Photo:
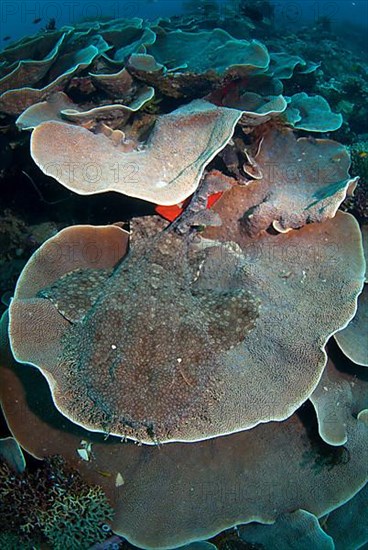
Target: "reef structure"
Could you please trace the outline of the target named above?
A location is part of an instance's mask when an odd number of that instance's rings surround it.
[[[30,153],[41,174],[82,196],[113,191],[154,204],[161,215],[131,219],[129,232],[120,225],[73,225],[55,234],[38,248],[21,272],[11,303],[1,322],[0,397],[8,428],[20,446],[39,460],[59,454],[88,484],[99,485],[114,511],[112,530],[140,548],[173,548],[212,537],[236,525],[242,540],[271,548],[275,537],[291,538],[299,531],[327,549],[343,536],[336,527],[344,508],[366,500],[368,430],[365,331],[366,264],[363,237],[367,232],[352,215],[338,211],[344,199],[353,194],[359,178],[350,174],[350,151],[328,135],[342,125],[342,116],[332,112],[326,99],[301,92],[286,97],[282,81],[318,68],[284,52],[270,52],[260,41],[235,38],[221,28],[197,32],[173,29],[163,20],[150,23],[137,18],[67,27],[18,42],[0,53],[0,109],[20,129],[30,132]],[[331,357],[335,340],[342,351],[338,367]],[[366,542],[364,532],[357,530],[356,540]]]

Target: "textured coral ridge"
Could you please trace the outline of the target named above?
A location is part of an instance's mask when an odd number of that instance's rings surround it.
[[[366,379],[361,369],[352,371],[351,364],[334,371],[335,378],[353,390],[344,418],[347,440],[344,446],[330,447],[319,438],[312,412],[307,406],[302,414],[295,414],[283,422],[271,422],[240,433],[191,444],[176,443],[159,446],[136,445],[91,433],[73,424],[57,412],[51,399],[47,384],[36,370],[12,363],[3,347],[0,359],[0,394],[5,415],[11,431],[24,448],[39,458],[60,454],[80,471],[86,482],[102,486],[115,510],[113,529],[141,548],[173,548],[192,541],[205,539],[235,524],[258,522],[268,524],[292,510],[306,510],[302,515],[310,523],[312,514],[319,518],[327,514],[327,533],[331,522],[331,534],[339,536],[338,529],[339,507],[351,499],[349,509],[357,508],[364,522],[366,493],[360,492],[367,480],[366,450],[368,442],[368,425],[360,411],[368,408]],[[88,441],[92,445],[90,461],[81,461],[76,450],[81,447],[81,441]],[[270,546],[278,524],[267,533],[268,525],[258,526],[259,538],[270,537]],[[356,532],[350,528],[350,538],[365,541],[362,526]],[[344,532],[349,530],[351,516],[345,515]],[[7,329],[5,316],[0,329]],[[319,529],[315,536],[325,539]],[[241,531],[247,541],[247,528]],[[287,537],[289,529],[282,535]]]
[[[363,240],[363,247],[366,264],[365,283],[363,290],[358,299],[358,309],[356,315],[345,329],[336,333],[335,338],[337,343],[343,352],[350,360],[359,365],[364,366],[368,366],[368,225],[363,225],[361,229]]]
[[[327,132],[340,128],[342,120],[322,97],[298,93],[284,98],[282,80],[313,72],[318,67],[286,52],[269,54],[260,42],[234,38],[221,29],[199,32],[179,30],[163,19],[151,24],[135,19],[81,25],[20,41],[0,54],[0,108],[9,115],[19,115],[17,127],[32,131],[31,155],[43,172],[79,194],[90,194],[113,190],[160,205],[160,213],[173,206],[179,216],[170,226],[153,216],[131,221],[131,234],[116,226],[75,225],[48,239],[30,259],[19,278],[12,303],[0,324],[0,340],[9,336],[12,354],[22,365],[13,364],[7,345],[0,349],[0,398],[9,429],[20,445],[39,459],[59,454],[89,483],[101,486],[114,510],[113,530],[141,548],[171,548],[210,537],[229,527],[250,523],[238,532],[245,541],[274,548],[276,539],[283,549],[300,532],[309,536],[308,546],[333,548],[332,538],[341,543],[336,526],[344,510],[354,510],[366,501],[368,427],[367,379],[365,366],[366,332],[365,265],[360,227],[353,216],[337,211],[343,199],[353,192],[358,179],[349,176],[350,159],[346,148],[328,138],[297,137],[296,131]],[[352,549],[366,542],[365,529],[358,529],[348,540]],[[331,360],[334,336],[348,359]],[[115,166],[138,168],[136,180],[125,172],[116,178]],[[84,168],[98,167],[98,178]]]
[[[225,146],[232,136],[235,126],[241,115],[239,111],[215,106],[205,100],[197,100],[159,118],[147,143],[138,150],[126,153],[124,149],[124,143],[115,144],[106,136],[93,133],[84,128],[60,122],[45,122],[36,127],[32,135],[31,152],[33,159],[45,173],[52,176],[68,188],[82,194],[90,194],[112,190],[160,204],[174,204],[188,198],[196,189],[205,167],[220,150]],[[97,170],[96,177],[91,178],[86,169],[90,165]]]
[[[32,157],[43,172],[77,193],[86,194],[115,191],[163,205],[176,204],[188,198],[197,188],[204,169],[229,141],[240,118],[243,124],[252,127],[275,118],[292,127],[317,132],[326,132],[339,128],[343,117],[332,113],[327,102],[320,96],[309,97],[305,92],[284,99],[281,78],[292,78],[295,67],[306,65],[301,58],[282,53],[269,54],[265,46],[255,40],[236,39],[220,28],[201,32],[167,31],[163,20],[151,25],[138,19],[93,24],[88,30],[84,27],[67,27],[48,35],[44,45],[38,37],[29,41],[29,59],[22,60],[14,67],[14,54],[25,55],[25,43],[15,44],[0,55],[0,88],[5,90],[0,97],[0,109],[7,114],[20,114],[17,123],[22,129],[34,129],[31,145]],[[130,123],[155,101],[155,92],[160,96],[159,101],[168,97],[196,99],[194,102],[158,116],[151,134],[146,144],[138,137],[134,146],[124,139]],[[119,128],[121,140],[108,139],[101,130],[101,123],[107,123],[109,130]],[[78,97],[78,106],[67,94]],[[30,89],[29,82],[40,87]],[[316,66],[304,70],[310,73]],[[27,79],[22,76],[27,67]],[[209,102],[202,100],[207,93]]]
[[[113,254],[98,269],[84,257],[84,266],[62,261],[55,267],[53,251],[56,247],[63,259],[72,245],[82,251],[91,246],[91,232],[81,226],[65,230],[45,244],[29,262],[20,279],[10,310],[10,333],[13,350],[17,360],[39,366],[49,381],[57,407],[75,422],[89,429],[125,436],[148,443],[172,441],[193,441],[237,431],[271,420],[286,418],[307,398],[316,386],[325,363],[324,345],[329,336],[345,325],[355,313],[357,296],[363,284],[364,266],[359,228],[352,216],[341,214],[322,224],[312,224],[299,231],[271,237],[265,234],[254,240],[239,232],[232,243],[179,237],[169,229],[149,240],[140,240],[112,273]],[[99,228],[94,228],[92,242],[102,248],[109,228],[101,228],[102,240],[99,244]],[[333,261],[337,242],[345,262]],[[110,227],[115,239],[127,237],[120,229]],[[270,250],[277,245],[281,257],[269,259]],[[226,194],[218,209],[220,214],[228,202]],[[272,334],[271,342],[263,346],[268,334]],[[48,327],[48,337],[43,336],[45,323]],[[301,254],[304,258],[303,269],[299,266]],[[289,253],[297,247],[297,258]],[[32,323],[22,323],[26,316]],[[318,248],[319,262],[314,260]]]

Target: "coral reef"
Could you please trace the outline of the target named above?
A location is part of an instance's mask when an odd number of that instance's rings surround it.
[[[31,226],[27,224],[24,218],[8,209],[5,209],[0,215],[0,298],[3,293],[7,291],[12,291],[15,285],[16,281],[30,254],[41,244],[51,236],[57,232],[57,228],[55,224],[47,222]]]
[[[55,21],[32,37],[24,38],[0,51],[0,120],[2,204],[0,214],[0,289],[5,292],[0,329],[0,397],[5,423],[12,436],[0,440],[0,510],[3,545],[104,550],[116,545],[149,549],[182,547],[186,549],[287,548],[297,540],[298,548],[354,548],[367,542],[366,503],[368,429],[366,304],[367,290],[367,146],[364,125],[368,85],[366,62],[350,51],[341,59],[342,42],[325,16],[308,28],[281,33],[274,24],[274,10],[268,1],[216,3],[208,0],[187,6],[188,14],[150,21],[140,18],[86,21],[56,29]],[[22,449],[34,458],[26,469]]]
[[[111,238],[106,250],[106,228],[101,228],[102,243],[96,227],[92,239],[87,228],[69,228],[50,240],[31,258],[21,276],[10,309],[10,333],[13,352],[18,361],[37,365],[49,380],[57,407],[69,418],[88,429],[134,438],[145,443],[175,441],[194,441],[245,429],[266,421],[284,419],[301,404],[316,385],[326,357],[317,350],[328,338],[355,314],[355,298],[361,290],[365,267],[360,245],[360,231],[352,216],[341,214],[322,224],[312,224],[297,232],[289,232],[278,237],[279,260],[273,257],[272,267],[265,251],[272,245],[266,233],[249,239],[237,231],[236,213],[230,210],[232,204],[246,213],[249,188],[233,187],[214,207],[222,219],[222,225],[204,232],[212,241],[199,247],[168,232],[138,244],[112,274],[108,269],[121,259]],[[91,242],[108,257],[90,264],[84,254]],[[262,349],[258,343],[266,338],[269,322],[279,329],[273,329],[273,343]],[[55,263],[54,250],[64,259],[72,243],[74,250],[73,261]],[[275,400],[272,413],[265,404],[271,383]],[[335,242],[345,262],[333,263]],[[232,241],[219,245],[224,225]],[[148,399],[135,399],[137,383]],[[295,258],[282,252],[298,247],[299,255]],[[158,337],[161,347],[145,356],[141,349],[153,350]],[[333,323],[323,312],[327,310],[336,311]],[[247,402],[237,400],[238,391],[247,393]],[[290,347],[299,357],[299,366],[295,366]],[[278,303],[291,310],[280,315]],[[30,315],[34,320],[32,324],[26,325],[22,320]],[[110,231],[121,232],[123,242],[127,236],[115,226]],[[315,249],[319,250],[319,264],[314,261]],[[285,285],[284,273],[289,273],[289,285]],[[243,365],[244,371],[236,370],[239,363]],[[299,265],[302,255],[304,275]],[[299,303],[298,312],[290,306]],[[152,376],[152,361],[157,372]],[[49,333],[42,338],[46,325]]]
[[[0,462],[0,510],[1,524],[4,531],[1,536],[6,540],[10,541],[17,538],[27,547],[36,542],[48,541],[55,550],[60,550],[64,548],[88,549],[94,542],[104,541],[106,534],[101,527],[112,519],[113,513],[101,488],[97,486],[88,486],[82,479],[78,472],[67,467],[61,457],[49,457],[34,472],[14,473],[5,462]]]
[[[108,439],[84,430],[65,420],[54,407],[46,383],[36,371],[30,372],[21,365],[12,365],[1,370],[1,397],[6,417],[17,438],[25,448],[38,457],[61,452],[68,462],[74,465],[89,483],[99,483],[111,500],[115,511],[113,530],[140,547],[180,546],[184,541],[205,539],[232,525],[253,521],[255,514],[261,523],[273,523],[277,516],[290,510],[302,508],[319,517],[343,504],[363,487],[366,481],[365,449],[368,443],[368,431],[366,423],[358,419],[351,412],[367,407],[367,382],[360,372],[351,374],[349,365],[335,374],[347,380],[355,392],[349,408],[345,409],[348,437],[344,446],[332,447],[323,442],[318,435],[315,420],[308,409],[293,415],[287,421],[266,423],[250,430],[197,443],[167,444],[160,447],[123,443],[118,439]],[[76,451],[81,445],[81,441],[87,441],[91,448],[90,460],[80,460]],[[31,404],[27,404],[26,391],[34,395]],[[178,502],[185,503],[178,514]],[[141,523],[142,516],[145,520],[144,530]]]
[[[368,141],[355,143],[350,147],[351,157],[351,173],[359,178],[358,184],[353,196],[347,199],[344,204],[346,210],[354,214],[361,223],[366,224],[368,223]]]
[[[294,512],[280,516],[276,522],[271,526],[267,526],[258,524],[243,526],[239,527],[240,538],[247,542],[261,545],[262,548],[292,548],[296,543],[300,550],[307,550],[310,548],[317,548],[321,550],[334,550],[335,547],[333,539],[321,528],[317,518],[308,512],[302,510],[298,510]]]
[[[331,106],[332,110],[342,114],[344,118],[343,128],[336,134],[337,138],[349,143],[356,141],[360,134],[366,133],[368,86],[368,68],[365,56],[348,49],[341,36],[341,32],[335,31],[331,28],[321,29],[321,24],[317,21],[315,26],[303,27],[298,33],[287,31],[282,37],[275,34],[266,38],[265,43],[271,49],[281,49],[292,55],[296,54],[309,61],[320,65],[314,72],[295,78],[286,84],[288,96],[301,91],[310,94],[318,94],[324,97]]]
[[[170,205],[183,201],[195,191],[206,165],[230,140],[235,126],[241,115],[240,111],[218,107],[202,100],[198,100],[159,118],[156,123],[146,146],[132,151],[130,146],[127,151],[124,136],[120,135],[120,141],[114,142],[113,136],[96,135],[84,128],[60,122],[44,122],[37,126],[32,135],[31,154],[36,163],[46,174],[51,176],[70,189],[81,194],[90,194],[111,191],[116,191],[158,204]],[[92,180],[89,172],[85,173],[85,165],[93,167],[98,153],[99,163],[95,165],[97,171]],[[69,177],[71,164],[76,167],[73,177]],[[86,164],[79,164],[77,160],[83,156]],[[179,153],[185,150],[185,156]]]

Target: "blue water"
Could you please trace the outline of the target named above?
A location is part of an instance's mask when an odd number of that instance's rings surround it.
[[[0,5],[0,34],[2,39],[6,36],[10,36],[13,41],[25,35],[33,34],[51,18],[55,18],[58,27],[76,22],[81,19],[99,18],[103,17],[120,18],[140,17],[146,19],[154,19],[158,17],[167,17],[185,12],[185,0],[108,0],[104,2],[93,0],[3,0]],[[271,0],[275,8],[274,18],[277,24],[290,30],[305,24],[311,25],[321,17],[328,17],[334,24],[345,32],[355,25],[363,29],[368,26],[368,0]],[[218,2],[225,7],[227,2]],[[42,20],[38,23],[32,23],[38,19]]]

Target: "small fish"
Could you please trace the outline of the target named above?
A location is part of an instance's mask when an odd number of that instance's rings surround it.
[[[361,152],[359,152],[358,155],[360,158],[366,158],[368,155],[368,153],[364,151]]]
[[[91,457],[92,451],[92,443],[90,443],[84,440],[83,439],[80,443],[81,447],[82,448],[76,449],[78,454],[82,460],[87,461],[89,461]]]
[[[116,487],[119,487],[125,484],[124,478],[123,477],[120,472],[118,472],[116,477],[115,484]]]
[[[33,24],[37,24],[41,22],[42,20],[42,18],[40,17],[36,18],[32,21]]]
[[[90,456],[87,450],[85,449],[77,449],[77,451],[81,459],[85,461],[89,461],[90,457]]]
[[[110,472],[101,470],[96,470],[98,474],[99,474],[104,477],[107,477],[108,478],[112,476],[112,474]]]
[[[56,29],[56,22],[55,18],[50,18],[50,19],[46,26],[46,30],[48,31],[52,31]]]
[[[3,40],[6,41],[10,40],[11,38],[12,37],[8,35],[4,37]]]

